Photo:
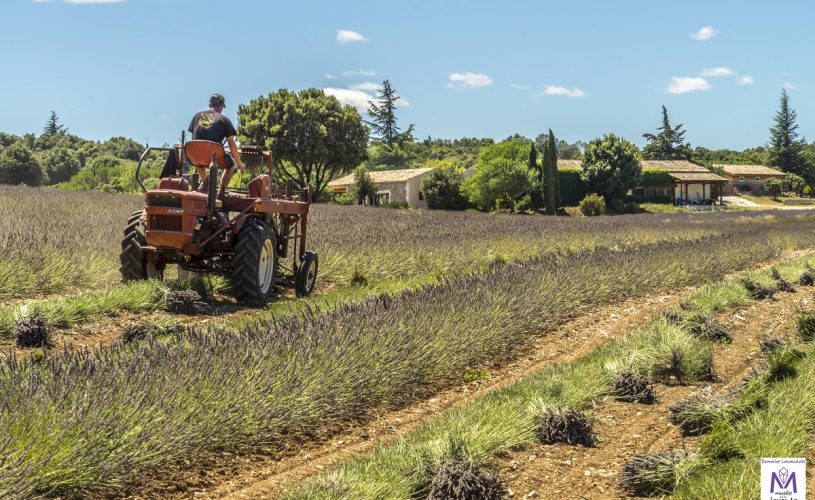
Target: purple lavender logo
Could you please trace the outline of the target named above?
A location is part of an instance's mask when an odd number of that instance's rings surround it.
[[[780,490],[786,490],[792,483],[792,492],[797,494],[797,485],[795,472],[791,473],[785,468],[783,467],[777,472],[772,472],[771,477],[770,493],[775,493],[776,484]]]

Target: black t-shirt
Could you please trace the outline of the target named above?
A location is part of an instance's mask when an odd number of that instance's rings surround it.
[[[189,127],[188,131],[193,134],[192,140],[206,140],[223,144],[226,137],[236,136],[237,133],[231,121],[225,116],[213,110],[207,110],[195,114]]]

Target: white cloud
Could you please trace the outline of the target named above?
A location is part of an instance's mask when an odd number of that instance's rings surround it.
[[[583,97],[586,95],[584,91],[578,88],[571,89],[561,86],[549,85],[540,93],[543,95],[559,96],[578,97]]]
[[[361,113],[367,110],[369,101],[375,99],[367,93],[360,90],[329,87],[323,89],[326,95],[335,96],[343,105],[349,105],[357,109]]]
[[[350,30],[337,30],[336,41],[341,44],[344,44],[356,42],[361,42],[368,41],[366,37],[360,33]]]
[[[336,77],[336,75],[330,73],[326,73],[324,76],[324,78],[329,80],[337,78]]]
[[[374,70],[359,69],[357,70],[346,70],[342,72],[342,75],[346,77],[353,76],[362,76],[367,77],[376,76],[377,72]]]
[[[666,92],[672,94],[682,94],[695,91],[705,91],[710,89],[711,85],[704,78],[698,77],[672,77],[672,83],[666,88]]]
[[[371,91],[375,91],[379,89],[382,85],[372,82],[364,82],[357,84],[351,85],[350,88],[354,90]]]
[[[709,26],[704,26],[695,33],[691,34],[691,38],[698,41],[706,41],[714,37],[718,33],[713,27]]]
[[[797,84],[795,84],[791,82],[784,82],[782,85],[783,88],[789,90],[793,90],[798,88],[800,86]]]
[[[731,76],[736,73],[731,69],[726,67],[715,67],[713,68],[703,69],[700,74],[706,77],[716,77]]]
[[[449,88],[466,89],[472,89],[489,86],[493,83],[493,79],[489,76],[485,74],[468,72],[460,73],[456,72],[449,75],[449,81],[447,85]]]
[[[755,82],[754,81],[753,77],[748,75],[744,75],[737,78],[737,82],[739,86],[751,85]]]

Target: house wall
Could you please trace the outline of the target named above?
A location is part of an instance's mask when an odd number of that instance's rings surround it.
[[[703,184],[687,184],[687,190],[688,196],[687,201],[702,201],[706,198],[711,198],[712,186],[708,184],[704,186],[704,199],[703,196]],[[685,185],[681,184],[675,184],[675,200],[685,199]]]
[[[772,178],[780,178],[776,176],[756,175],[735,176],[726,174],[724,176],[728,179],[728,183],[725,185],[724,192],[728,194],[733,194],[737,192],[749,192],[757,194],[764,194],[766,190],[766,180]],[[742,176],[745,180],[739,180]]]
[[[426,208],[426,201],[421,190],[421,182],[425,174],[424,175],[413,178],[407,181],[406,185],[407,193],[407,199],[408,205],[412,208]]]
[[[376,183],[375,185],[377,193],[386,192],[390,191],[390,202],[404,202],[408,201],[407,194],[406,182],[389,182],[387,183]]]

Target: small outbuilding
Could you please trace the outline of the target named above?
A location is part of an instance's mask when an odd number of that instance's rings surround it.
[[[408,169],[377,171],[371,171],[370,176],[376,187],[376,196],[375,203],[378,205],[390,203],[407,203],[410,208],[426,208],[426,202],[421,189],[421,181],[433,168],[417,168],[415,169]],[[328,187],[335,193],[347,193],[354,180],[353,173],[329,182]]]
[[[721,168],[728,183],[724,187],[725,193],[732,194],[747,192],[758,194],[763,194],[766,190],[766,181],[769,179],[780,179],[784,177],[785,173],[769,167],[761,165],[745,165],[724,164],[716,166]]]

